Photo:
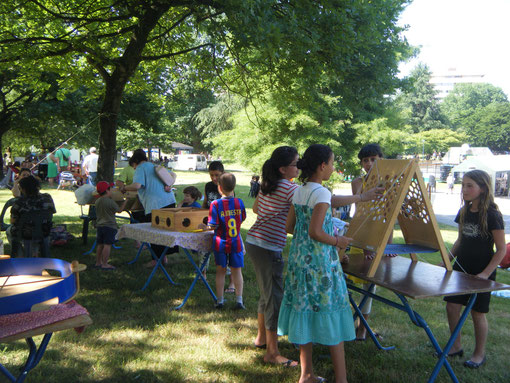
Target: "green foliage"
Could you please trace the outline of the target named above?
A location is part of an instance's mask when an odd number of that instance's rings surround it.
[[[408,129],[398,130],[388,124],[388,118],[380,118],[366,123],[355,124],[353,127],[357,133],[355,141],[356,149],[356,154],[362,147],[368,143],[378,143],[383,150],[385,157],[390,158],[394,158],[398,155],[404,153],[408,147],[409,139],[412,135],[412,132]],[[359,161],[357,157],[354,159],[355,167],[359,167]]]
[[[120,2],[109,0],[64,1],[16,1],[0,2],[0,62],[7,66],[13,63],[28,75],[34,85],[41,69],[59,74],[60,91],[70,91],[85,85],[93,100],[101,96],[103,101],[100,112],[100,143],[99,178],[111,179],[114,153],[116,149],[116,132],[124,91],[142,92],[156,86],[164,91],[189,68],[193,68],[199,81],[204,81],[254,99],[274,91],[303,105],[317,97],[316,92],[343,97],[343,109],[356,113],[376,108],[383,95],[391,92],[398,82],[395,76],[399,61],[410,54],[408,44],[401,36],[402,28],[397,26],[397,20],[407,1],[393,0],[374,2],[338,0],[287,2],[226,0],[214,2],[199,0],[192,3],[152,1],[148,2]],[[170,119],[182,128],[191,126],[193,111],[186,111],[182,120]],[[298,118],[294,126],[308,125],[304,118]],[[192,141],[198,136],[192,131]],[[328,128],[336,123],[328,122]]]
[[[457,132],[447,129],[436,129],[422,132],[413,135],[412,139],[416,148],[422,148],[426,154],[432,154],[433,151],[440,152],[447,152],[450,147],[458,146],[466,142],[467,136],[462,132]],[[421,153],[421,150],[416,150],[417,153]]]
[[[434,87],[430,82],[431,73],[428,67],[423,64],[419,64],[411,73],[409,77],[409,85],[397,97],[394,104],[400,109],[406,124],[410,126],[415,133],[428,130],[445,128],[445,119],[441,112],[438,102],[436,98],[437,92]]]
[[[214,145],[216,154],[226,158],[231,158],[252,170],[259,172],[263,163],[275,148],[282,145],[290,145],[296,147],[301,154],[311,143],[323,143],[331,146],[340,162],[352,155],[352,145],[342,145],[351,141],[353,137],[352,129],[336,116],[337,110],[328,107],[329,97],[325,97],[316,101],[313,109],[301,110],[289,104],[286,109],[278,108],[274,103],[257,101],[236,113],[230,120],[232,127],[208,138],[208,142]]]
[[[494,102],[508,102],[507,97],[502,89],[487,83],[474,83],[472,84],[456,84],[453,90],[446,96],[441,104],[441,109],[451,125],[452,129],[457,130],[462,130],[465,126],[469,117],[479,109],[483,108]]]
[[[323,186],[327,188],[332,192],[342,184],[344,180],[344,174],[341,172],[336,171],[332,173],[328,181],[323,182]]]
[[[502,151],[507,152],[510,148],[510,102],[494,102],[484,107],[476,109],[470,117],[465,119],[465,129],[466,133],[469,138],[469,143],[475,146],[486,146],[495,151]]]

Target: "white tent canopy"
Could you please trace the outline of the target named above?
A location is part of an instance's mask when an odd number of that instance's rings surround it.
[[[496,187],[496,181],[497,173],[506,173],[510,172],[510,155],[492,155],[490,156],[483,156],[471,157],[467,159],[463,162],[453,167],[451,171],[454,172],[465,173],[471,170],[477,169],[486,171],[491,177],[492,181],[494,187]]]

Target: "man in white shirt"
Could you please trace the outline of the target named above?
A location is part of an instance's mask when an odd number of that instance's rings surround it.
[[[88,178],[88,182],[95,186],[96,180],[98,159],[97,150],[95,147],[91,147],[89,151],[91,153],[85,157],[82,164],[82,168],[84,173]]]

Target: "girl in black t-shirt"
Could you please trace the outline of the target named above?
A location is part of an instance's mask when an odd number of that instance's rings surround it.
[[[456,259],[453,269],[478,276],[484,279],[495,280],[497,267],[505,255],[506,250],[503,218],[494,200],[490,176],[482,170],[474,170],[465,174],[462,181],[462,197],[464,202],[455,220],[459,225],[459,236],[453,246],[451,253]],[[479,368],[486,360],[485,345],[488,333],[488,326],[486,314],[489,310],[490,292],[478,294],[471,312],[475,335],[475,349],[470,359],[465,362],[464,366],[470,368]],[[461,316],[462,305],[466,305],[470,297],[469,295],[464,295],[445,297],[447,313],[450,331],[453,332]],[[453,345],[449,356],[463,356],[460,333]],[[494,253],[494,243],[496,247],[496,253]]]

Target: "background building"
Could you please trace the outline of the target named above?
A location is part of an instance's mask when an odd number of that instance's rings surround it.
[[[458,72],[456,68],[450,68],[444,73],[435,73],[431,75],[430,83],[433,84],[438,93],[436,97],[440,100],[444,99],[454,88],[455,84],[462,83],[481,83],[486,82],[484,79],[485,74],[464,73]]]

